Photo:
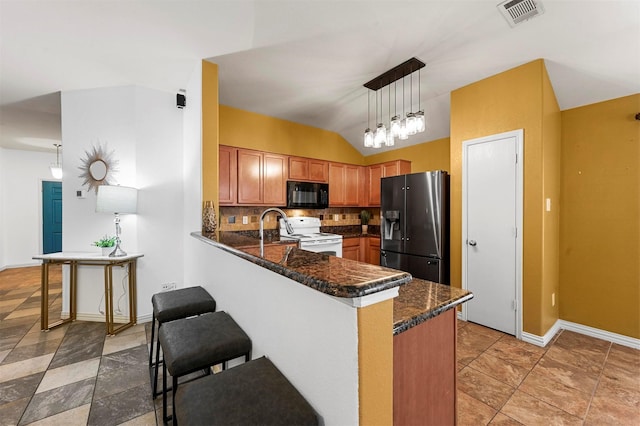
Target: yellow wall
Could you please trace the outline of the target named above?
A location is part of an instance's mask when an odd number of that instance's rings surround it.
[[[640,178],[640,122],[633,118],[640,110],[640,94],[626,97],[568,110],[562,112],[562,179],[560,267],[560,315],[562,319],[640,339]]]
[[[218,65],[206,61],[202,61],[202,180],[202,201],[208,200],[213,201],[217,210],[219,209],[218,196],[219,187],[218,182],[218,145],[219,129],[218,84]],[[219,217],[219,211],[217,211],[217,217]]]
[[[220,104],[220,144],[225,145],[298,156],[355,164],[364,164],[364,158],[359,152],[337,133],[251,112],[226,106]]]
[[[449,171],[450,167],[450,153],[449,138],[444,138],[436,140],[393,150],[365,157],[365,164],[367,165],[380,163],[400,159],[408,160],[412,162],[411,169],[413,173],[435,170],[444,170]],[[402,146],[402,141],[395,146]]]
[[[545,82],[547,78],[543,60],[537,60],[453,91],[451,97],[450,171],[451,177],[451,283],[455,286],[461,286],[462,154],[462,141],[523,128],[524,132],[524,179],[523,282],[523,330],[536,335],[544,335],[547,330],[543,326],[542,296],[550,291],[545,286],[554,286],[553,282],[545,283],[543,276],[544,186],[543,147],[544,123],[553,122],[550,117],[543,116],[543,112],[552,114],[550,106],[544,107],[544,98],[551,95]],[[545,323],[550,312],[545,311]]]
[[[545,208],[542,209],[543,231],[542,254],[541,323],[541,330],[545,332],[551,328],[559,318],[559,258],[560,224],[561,156],[561,113],[549,78],[545,67],[542,67],[542,148],[543,196],[545,204],[547,197],[551,202],[551,209],[548,213]],[[555,305],[552,304],[552,294],[555,294]]]
[[[362,308],[358,308],[358,354],[359,376],[359,425],[391,425],[393,421],[393,300],[387,300]]]

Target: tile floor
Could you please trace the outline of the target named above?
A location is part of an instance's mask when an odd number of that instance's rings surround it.
[[[149,327],[142,324],[131,328],[114,337],[105,337],[105,324],[79,321],[44,333],[40,332],[40,268],[32,267],[0,271],[0,425],[103,425],[161,425],[161,401],[151,400],[147,366]],[[566,331],[560,332],[545,349],[519,341],[508,335],[470,323],[458,322],[458,425],[504,424],[508,425],[571,424],[600,425],[640,425],[640,351]],[[60,311],[60,270],[52,267],[50,305],[52,314]]]

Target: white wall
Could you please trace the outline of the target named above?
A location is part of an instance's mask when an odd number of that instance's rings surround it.
[[[49,165],[55,161],[55,154],[29,151],[6,149],[0,148],[0,270],[5,268],[40,264],[32,259],[33,255],[42,253],[42,209],[41,188],[43,180],[56,181],[50,174]],[[63,191],[66,190],[63,183]]]
[[[76,199],[74,191],[81,188],[83,181],[78,168],[86,156],[85,152],[100,143],[113,153],[113,158],[118,161],[118,172],[115,176],[116,184],[138,187],[138,214],[122,216],[122,248],[128,252],[142,252],[146,256],[139,261],[137,274],[138,316],[145,319],[151,316],[151,295],[160,290],[162,283],[172,281],[181,285],[183,275],[182,246],[182,130],[182,111],[175,106],[175,93],[168,93],[132,86],[122,87],[63,92],[61,97],[62,113],[62,134],[64,150],[63,233],[63,250],[68,251],[91,251],[93,241],[106,233],[112,236],[115,232],[112,215],[95,213],[95,192],[88,192],[85,199]],[[92,315],[99,316],[98,305],[104,292],[102,268],[84,267],[78,272],[78,317],[89,319]],[[123,291],[122,287],[114,285],[114,299],[119,299]],[[125,276],[113,274],[115,280]]]

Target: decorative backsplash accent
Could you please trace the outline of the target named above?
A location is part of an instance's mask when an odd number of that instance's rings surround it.
[[[322,227],[346,226],[353,225],[360,225],[359,212],[364,209],[371,211],[371,218],[368,225],[380,225],[380,210],[377,206],[369,208],[338,208],[316,209],[283,209],[288,217],[307,216],[320,218]],[[259,230],[259,217],[267,207],[229,207],[221,206],[218,227],[220,231],[236,231]],[[278,220],[280,216],[275,213],[269,213],[265,218],[264,225],[264,229],[278,229]],[[246,224],[243,224],[243,217],[246,217]]]

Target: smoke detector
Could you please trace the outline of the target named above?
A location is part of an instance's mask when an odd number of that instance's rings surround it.
[[[539,1],[529,0],[507,0],[497,5],[498,9],[507,21],[511,27],[516,27],[515,26],[544,13],[544,9],[542,5]]]

